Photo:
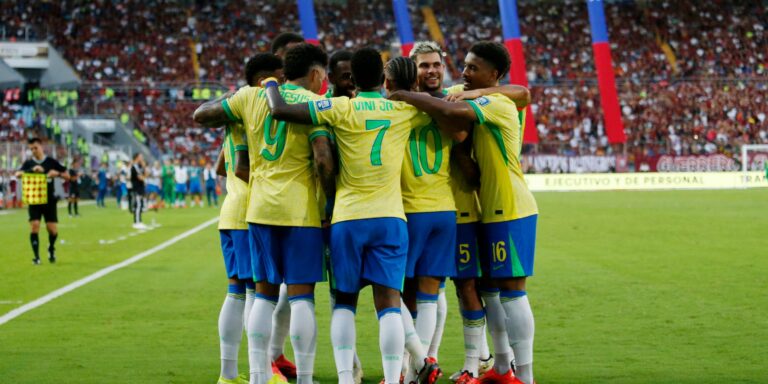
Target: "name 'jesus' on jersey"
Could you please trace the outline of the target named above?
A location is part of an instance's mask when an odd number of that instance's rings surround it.
[[[268,225],[310,227],[320,227],[320,211],[318,207],[316,185],[312,163],[312,152],[311,141],[318,136],[330,136],[329,130],[323,126],[316,127],[274,120],[270,114],[264,89],[259,87],[243,87],[229,99],[221,102],[231,121],[241,121],[245,127],[251,165],[251,174],[249,185],[248,211],[246,217],[247,222]],[[280,91],[286,102],[292,104],[301,103],[324,98],[297,85],[285,84],[280,87]]]

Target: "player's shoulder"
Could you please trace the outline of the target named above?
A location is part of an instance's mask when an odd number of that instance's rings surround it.
[[[450,87],[446,88],[443,89],[443,93],[447,95],[464,91],[464,85],[462,84],[457,84]]]

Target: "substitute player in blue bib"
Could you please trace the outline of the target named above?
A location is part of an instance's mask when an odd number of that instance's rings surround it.
[[[519,157],[522,141],[522,132],[515,103],[500,93],[482,96],[466,102],[452,103],[424,95],[408,92],[397,93],[392,98],[406,101],[429,113],[439,121],[472,121],[473,147],[481,172],[481,182],[479,198],[482,209],[480,242],[481,256],[489,265],[489,276],[494,284],[500,289],[501,303],[506,315],[506,328],[515,357],[516,379],[528,384],[533,383],[533,342],[534,326],[532,313],[525,289],[525,279],[533,274],[533,266],[538,209],[536,203],[523,178]],[[466,60],[463,89],[471,91],[497,86],[499,81],[509,69],[510,63],[509,54],[502,44],[490,42],[479,42],[472,46]],[[510,382],[509,373],[491,371],[499,377],[486,377],[495,381]],[[460,123],[445,127],[468,134],[470,130]]]

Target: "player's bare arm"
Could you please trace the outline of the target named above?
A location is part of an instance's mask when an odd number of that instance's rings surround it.
[[[224,152],[222,149],[218,154],[215,166],[215,171],[218,176],[226,177],[226,169],[224,157]]]
[[[235,173],[236,177],[237,177],[245,182],[249,182],[250,164],[249,156],[247,151],[236,151],[235,158]]]
[[[193,114],[193,118],[195,122],[206,127],[217,127],[225,125],[230,122],[226,112],[221,102],[232,95],[232,91],[222,95],[222,96],[204,103],[197,108]]]
[[[277,82],[269,82],[268,78],[264,83],[268,104],[273,118],[283,121],[311,125],[313,123],[308,104],[305,103],[291,104],[286,103],[277,86]]]
[[[312,147],[315,170],[320,180],[326,198],[331,199],[335,196],[335,180],[336,172],[334,155],[329,138],[324,136],[319,136],[312,140]]]
[[[518,85],[513,85],[509,84],[479,89],[469,90],[447,95],[445,99],[446,101],[455,102],[463,100],[470,100],[496,93],[500,93],[513,101],[518,108],[523,108],[529,105],[531,101],[530,91],[525,87]]]
[[[477,121],[477,117],[474,111],[470,105],[466,103],[454,103],[448,102],[425,93],[406,91],[396,91],[391,94],[389,98],[393,100],[403,101],[425,112],[435,119],[440,129],[457,141],[461,142],[465,140],[471,129],[471,123]]]

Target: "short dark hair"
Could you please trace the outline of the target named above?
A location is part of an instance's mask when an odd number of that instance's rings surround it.
[[[28,144],[30,145],[33,144],[38,143],[42,144],[42,140],[41,139],[37,137],[33,137],[28,140]]]
[[[397,57],[397,58],[390,60],[386,65],[384,70],[387,75],[387,78],[393,81],[399,90],[411,90],[416,82],[418,70],[414,60],[407,57]]]
[[[378,50],[370,47],[363,47],[354,52],[351,61],[352,72],[356,85],[361,89],[371,89],[380,86],[382,82],[383,66],[381,56]]]
[[[493,65],[498,72],[498,79],[501,79],[509,71],[511,62],[509,54],[505,46],[499,43],[488,41],[481,41],[472,45],[469,51],[475,55],[483,59]]]
[[[142,154],[141,152],[137,152],[133,154],[132,159],[135,160]]]
[[[271,53],[275,54],[278,50],[286,46],[291,43],[301,43],[305,41],[303,37],[297,33],[289,32],[279,33],[272,41],[271,44]]]
[[[293,47],[287,51],[284,60],[284,74],[287,80],[294,80],[307,75],[312,67],[312,66],[317,65],[325,68],[328,63],[328,58],[326,53],[320,47],[306,43],[302,43]]]
[[[345,50],[341,50],[333,53],[330,58],[329,63],[329,70],[333,73],[338,63],[344,61],[351,61],[352,57],[352,52]]]
[[[259,85],[253,83],[260,72],[273,72],[283,68],[283,62],[279,57],[271,53],[258,53],[248,60],[245,67],[245,78],[248,85],[253,86]]]

